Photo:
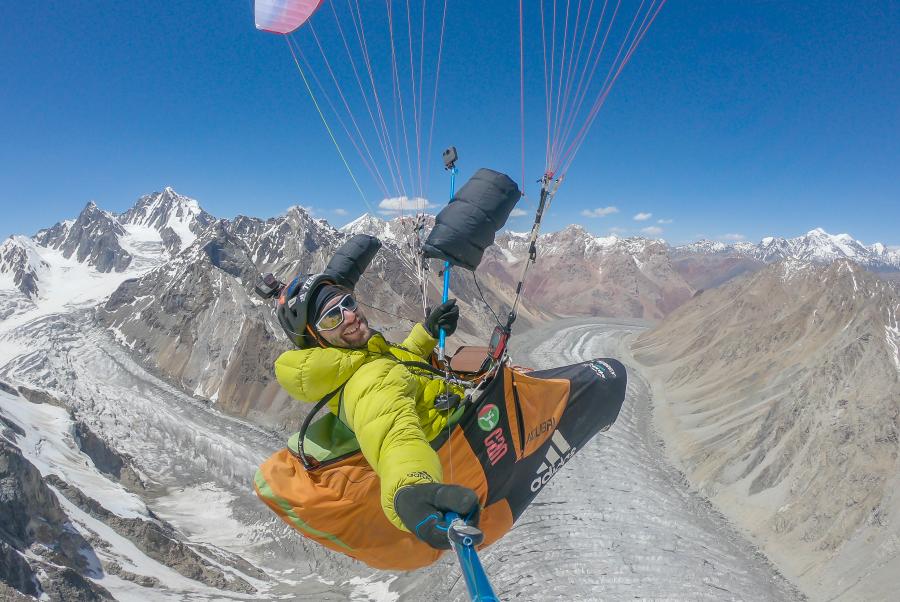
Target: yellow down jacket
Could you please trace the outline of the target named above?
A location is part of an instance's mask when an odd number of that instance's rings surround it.
[[[399,488],[411,484],[443,481],[439,457],[429,444],[447,425],[447,413],[434,409],[434,399],[448,387],[442,379],[427,371],[404,365],[399,361],[426,362],[437,342],[419,322],[400,346],[389,343],[378,331],[369,340],[366,348],[348,349],[328,347],[285,351],[275,362],[276,379],[291,396],[302,401],[315,402],[345,384],[343,391],[329,402],[329,406],[355,434],[363,454],[380,478],[382,506],[387,517],[398,528],[406,530],[393,507],[394,495]],[[451,392],[462,394],[459,389],[452,388]]]

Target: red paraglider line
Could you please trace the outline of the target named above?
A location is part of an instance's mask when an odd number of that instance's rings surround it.
[[[588,78],[584,81],[584,76],[588,71],[583,72],[575,91],[577,100],[571,112],[562,136],[562,140],[567,141],[574,126],[579,116],[604,52],[609,35],[616,20],[622,0],[618,0],[609,22],[598,50],[592,63],[588,60],[585,64],[586,69],[591,64]],[[591,55],[596,44],[597,37],[603,28],[603,19],[607,6],[606,0],[592,41],[592,43],[587,56]]]
[[[584,27],[582,31],[582,36],[575,55],[577,57],[573,64],[574,70],[570,84],[574,82],[574,77],[578,70],[578,64],[582,62],[582,56],[584,56],[584,61],[585,69],[581,71],[582,75],[579,84],[584,75],[590,58],[590,56],[593,46],[605,13],[607,1],[605,0],[600,15],[598,22],[598,26],[595,35],[592,39],[592,44],[587,55],[582,55],[585,40],[586,40],[593,11],[595,1],[591,0],[589,6],[587,16],[584,22]],[[570,88],[566,93],[566,98],[564,103],[567,107],[570,106],[569,101],[569,96],[572,91]]]
[[[565,79],[565,84],[562,97],[561,108],[557,115],[557,119],[554,127],[559,131],[563,125],[564,117],[568,115],[569,97],[571,90],[571,85],[574,78],[575,67],[580,61],[581,55],[575,52],[576,44],[578,37],[578,26],[581,21],[581,17],[582,0],[579,0],[574,23],[574,31],[569,56],[567,73]],[[587,32],[587,25],[590,20],[591,10],[589,10],[585,23],[584,32]],[[579,47],[579,52],[584,40],[583,35]],[[593,0],[591,2],[590,9],[593,9]]]
[[[567,151],[564,164],[563,175],[572,164],[575,155],[583,143],[587,131],[599,112],[614,84],[623,70],[625,65],[629,62],[635,51],[664,5],[667,0],[662,0],[655,8],[652,2],[646,14],[642,23],[624,58],[620,63],[616,72],[602,94],[597,100],[580,134],[573,143],[578,142]]]
[[[622,56],[622,52],[629,43],[629,39],[646,0],[641,0],[641,3],[634,15],[617,52],[604,79],[599,92],[581,128],[566,151],[567,154],[574,148],[578,147],[589,129],[600,108],[606,100],[608,94],[627,60],[628,52],[624,53],[626,58],[619,60]],[[632,46],[639,35],[635,33],[635,40],[631,41]],[[638,27],[639,34],[642,27]],[[646,14],[643,19],[646,23]]]
[[[595,31],[589,48],[585,57],[584,65],[579,77],[575,90],[574,98],[565,123],[563,139],[566,140],[575,122],[580,109],[581,103],[583,103],[583,96],[589,88],[596,67],[603,53],[603,47],[605,44],[605,37],[600,49],[596,56],[593,52],[600,32],[602,30],[608,4],[608,0],[604,0],[604,3],[600,13]],[[618,8],[618,3],[610,23],[610,28],[614,22]],[[590,75],[585,86],[585,78],[590,71]],[[590,60],[595,55],[595,60]],[[606,36],[608,36],[609,30],[608,28]]]
[[[566,0],[566,7],[564,20],[563,43],[560,55],[559,76],[557,80],[557,88],[554,103],[555,107],[553,119],[554,144],[551,148],[551,154],[554,159],[550,161],[553,165],[556,158],[556,149],[559,142],[559,131],[558,124],[561,112],[562,88],[566,63],[566,51],[568,43],[568,39],[570,8],[570,0]]]
[[[635,16],[616,55],[611,64],[610,69],[590,110],[581,127],[563,154],[564,159],[568,162],[568,159],[580,146],[595,117],[597,112],[602,105],[624,64],[619,63],[620,58],[636,21],[640,13],[638,11]]]
[[[548,101],[549,110],[548,111],[548,130],[551,134],[551,138],[549,146],[549,151],[550,155],[547,160],[548,165],[551,171],[555,171],[555,166],[552,162],[552,150],[556,142],[556,133],[552,128],[552,118],[554,109],[553,96],[555,77],[556,26],[557,0],[553,0],[550,55],[550,72],[549,93],[550,97]]]
[[[546,137],[545,160],[545,170],[550,170],[550,143],[551,139],[550,122],[550,92],[548,75],[546,35],[545,26],[544,3],[539,1],[541,21],[541,29],[543,57],[544,82],[545,92],[546,122]]]

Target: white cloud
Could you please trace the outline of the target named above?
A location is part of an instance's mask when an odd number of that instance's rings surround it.
[[[581,215],[586,217],[593,218],[599,218],[604,217],[611,214],[619,212],[618,208],[614,206],[603,207],[605,208],[586,209],[581,211]]]
[[[651,218],[652,217],[652,213],[640,212],[633,216],[634,221],[645,221]]]
[[[386,215],[398,215],[402,213],[411,213],[425,210],[435,206],[426,199],[419,197],[410,198],[406,196],[395,197],[383,199],[379,204],[379,212]]]
[[[734,241],[736,242],[745,240],[746,236],[742,234],[736,233],[727,233],[729,234],[724,234],[717,237],[719,240]]]
[[[611,234],[623,234],[627,232],[627,229],[620,227],[612,227],[607,230]]]
[[[674,220],[672,219],[658,219],[657,222],[659,224],[669,224],[673,223]]]
[[[649,236],[656,236],[662,234],[663,229],[655,226],[646,227],[642,229],[641,228],[641,232]]]
[[[510,213],[510,217],[521,217],[529,214],[528,212],[522,209],[518,208],[514,208]]]
[[[348,211],[342,208],[338,208],[333,210],[334,213],[339,216],[344,216],[348,215]]]

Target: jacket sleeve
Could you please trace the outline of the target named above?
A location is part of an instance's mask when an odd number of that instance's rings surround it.
[[[334,390],[346,380],[346,375],[350,374],[364,362],[364,353],[352,353],[332,348],[315,348],[303,350],[290,350],[283,353],[277,358],[274,368],[277,381],[292,397],[301,401],[315,402]],[[337,404],[336,398],[333,407]]]
[[[431,448],[420,425],[415,405],[416,387],[404,367],[390,361],[378,361],[365,365],[347,384],[344,397],[344,414],[349,426],[355,433],[363,454],[380,478],[382,507],[388,519],[400,529],[407,530],[393,508],[394,496],[399,488],[410,484],[440,482],[442,478],[441,464],[436,452]]]
[[[427,360],[435,347],[437,340],[431,336],[425,328],[422,323],[417,323],[403,342],[402,347]]]

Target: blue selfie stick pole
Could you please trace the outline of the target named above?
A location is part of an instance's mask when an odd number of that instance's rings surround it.
[[[494,592],[480,562],[475,546],[482,542],[484,538],[483,532],[475,526],[468,525],[457,513],[449,512],[444,515],[448,523],[448,536],[457,557],[472,602],[499,602],[499,598]]]
[[[449,295],[451,264],[445,260],[443,270],[443,282],[442,303],[448,301]],[[440,327],[439,334],[439,345],[438,358],[443,363],[445,356],[445,345],[446,335],[444,329]],[[450,174],[450,199],[453,199],[455,192],[455,178],[458,172],[458,168],[455,165],[449,168]]]

